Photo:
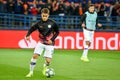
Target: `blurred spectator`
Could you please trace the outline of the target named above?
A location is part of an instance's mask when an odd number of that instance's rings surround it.
[[[104,2],[101,2],[101,4],[98,14],[98,16],[104,16],[105,14],[106,7]]]
[[[110,9],[109,16],[111,16],[113,7],[114,7],[114,4],[112,3],[110,3]]]
[[[120,15],[120,3],[118,1],[116,5],[117,11],[116,11],[118,15],[119,17]]]
[[[16,2],[15,0],[14,9],[15,14],[23,14],[23,5],[22,7],[23,3],[21,0],[17,0]]]
[[[75,3],[75,6],[74,15],[78,16],[77,15],[79,16],[79,4],[77,3]]]
[[[0,12],[5,13],[7,13],[7,1],[5,0],[0,0]]]
[[[37,7],[38,11],[38,13],[42,14],[41,13],[41,10],[45,7],[44,2],[43,4],[42,0],[38,1]]]
[[[65,3],[65,7],[66,11],[65,9],[65,15],[66,15],[70,14],[68,12],[70,4],[67,0]]]
[[[14,13],[14,1],[13,0],[9,0],[7,4],[7,9],[8,13]]]
[[[106,3],[106,6],[105,15],[103,15],[108,17],[110,13],[110,8],[111,4],[110,3]]]
[[[115,4],[112,9],[111,16],[116,17],[114,16],[118,16],[117,9],[118,9],[118,5],[120,4],[116,3]],[[113,18],[114,21],[116,21],[116,18]]]
[[[38,12],[37,8],[35,7],[37,6],[33,6],[32,8],[31,6],[31,11],[32,15],[37,16]]]
[[[74,2],[70,2],[72,3],[68,6],[67,11],[68,15],[74,15],[75,13],[75,6]]]
[[[41,9],[45,7],[46,7],[50,10],[50,14],[53,15],[63,14],[64,16],[64,14],[67,15],[82,15],[87,9],[88,5],[92,3],[92,2],[95,3],[96,9],[95,9],[98,13],[99,16],[107,16],[111,15],[111,13],[115,14],[112,11],[113,6],[112,6],[108,3],[112,3],[116,1],[120,1],[119,0],[0,0],[0,12],[6,13],[6,12],[10,13],[21,14],[33,14],[33,12],[36,16],[36,14],[41,13]],[[117,9],[117,14],[120,14],[119,11],[119,9]],[[6,2],[8,1],[8,3]],[[100,2],[101,1],[103,2]]]
[[[29,7],[29,11],[28,9],[29,14],[31,14],[35,16],[39,13],[38,12],[37,6],[35,1],[28,1]]]
[[[35,1],[30,1],[29,4],[30,8],[29,6],[29,14],[33,15],[32,19],[33,23],[30,24],[33,25],[36,23],[34,21],[38,20],[37,19],[38,11],[37,6]]]
[[[98,9],[98,16],[100,16],[99,20],[102,22],[107,21],[107,17],[102,17],[105,16],[106,16],[106,6],[104,2],[103,1],[100,3],[100,7]],[[103,25],[102,28],[105,29],[106,29],[107,26]]]
[[[79,4],[79,15],[82,16],[83,14],[83,9],[81,4]]]
[[[0,12],[3,13],[7,13],[7,1],[5,0],[0,0]],[[0,25],[1,23],[4,24],[5,27],[7,24],[7,16],[3,15],[2,14],[3,18],[0,18]]]
[[[120,4],[117,10],[118,16],[120,16]]]
[[[99,11],[100,5],[99,3],[95,3],[95,10],[98,14]]]
[[[52,0],[47,0],[47,4],[46,2],[45,7],[49,9],[50,10],[50,14],[51,16],[53,12],[52,1]]]
[[[61,0],[58,7],[58,14],[61,15],[65,15],[65,13],[66,9],[64,8],[66,8],[63,0]]]
[[[84,14],[87,10],[87,8],[88,6],[85,0],[83,0],[82,4],[83,12]]]
[[[30,1],[27,1],[29,6],[28,13],[29,14],[33,14],[31,12],[31,8],[34,6],[33,1],[29,0]]]
[[[53,0],[52,5],[53,9],[52,7],[53,11],[52,10],[54,16],[55,15],[56,15],[58,10],[59,2],[56,1],[58,0]]]
[[[118,7],[119,3],[117,2],[116,2],[112,9],[112,10],[111,14],[113,27],[117,26],[116,25],[118,13],[117,12]]]
[[[23,4],[23,14],[27,15],[28,14],[29,6],[26,0]]]
[[[88,7],[91,3],[92,5],[92,1],[90,0],[88,2]]]

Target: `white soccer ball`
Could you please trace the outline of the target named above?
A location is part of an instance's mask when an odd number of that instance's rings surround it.
[[[54,76],[55,74],[55,72],[53,68],[48,68],[46,71],[45,75],[47,75],[45,76],[49,78]]]

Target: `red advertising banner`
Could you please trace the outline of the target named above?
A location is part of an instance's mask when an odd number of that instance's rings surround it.
[[[0,48],[34,48],[36,46],[38,39],[39,41],[38,37],[38,33],[37,31],[32,33],[30,40],[31,41],[26,41],[25,38],[25,36],[27,32],[26,30],[0,30]],[[95,32],[94,39],[94,40],[90,48],[90,49],[105,50],[120,50],[120,32]],[[83,33],[81,32],[65,31],[61,31],[59,36],[58,36],[56,40],[55,47],[57,49],[83,49],[83,41],[84,37],[83,39]]]

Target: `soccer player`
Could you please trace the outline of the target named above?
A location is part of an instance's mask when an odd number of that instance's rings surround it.
[[[41,11],[41,17],[40,21],[33,25],[28,31],[26,36],[26,40],[28,40],[29,42],[30,35],[33,31],[38,30],[39,34],[39,41],[36,46],[34,50],[34,53],[31,59],[30,66],[30,70],[28,74],[27,73],[26,77],[32,77],[33,75],[33,71],[36,64],[36,62],[38,58],[42,53],[44,51],[45,62],[43,66],[43,75],[45,75],[45,72],[48,67],[50,64],[52,57],[52,56],[54,49],[55,40],[59,33],[59,29],[58,26],[54,20],[49,19],[49,15],[50,13],[48,8],[43,8]]]
[[[92,41],[93,41],[94,33],[95,29],[96,31],[96,26],[101,27],[102,25],[103,24],[99,24],[98,21],[98,17],[96,11],[95,13],[95,8],[94,4],[90,4],[88,7],[88,11],[85,12],[82,16],[80,22],[80,27],[81,25],[83,29],[84,39],[84,48],[81,58],[82,61],[89,62],[89,60],[87,56],[88,56],[88,51]]]

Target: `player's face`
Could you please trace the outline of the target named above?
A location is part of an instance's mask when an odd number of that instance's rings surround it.
[[[93,13],[95,9],[95,8],[96,7],[93,6],[89,7],[89,12],[92,12]]]
[[[43,21],[47,21],[49,17],[49,14],[45,13],[42,13],[41,16]]]

